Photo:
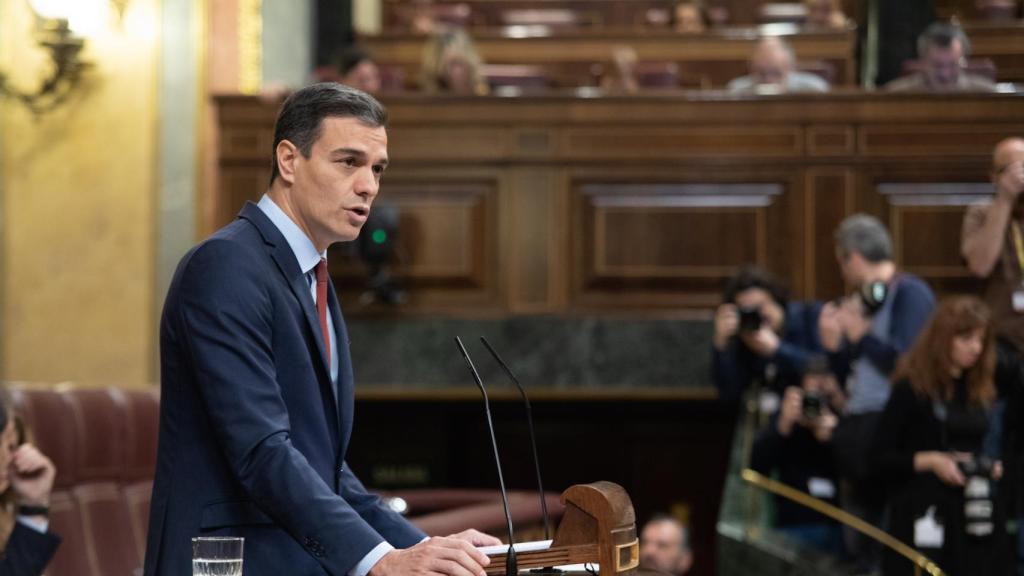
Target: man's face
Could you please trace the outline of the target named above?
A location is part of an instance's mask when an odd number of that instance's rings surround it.
[[[736,294],[735,301],[736,305],[741,309],[755,309],[759,310],[764,321],[774,332],[780,333],[784,322],[784,311],[780,305],[775,301],[769,292],[761,288],[749,288]]]
[[[999,175],[1012,165],[1018,163],[1024,163],[1024,140],[1016,138],[1012,138],[1000,142],[996,148],[993,155],[993,166],[992,170],[994,183],[998,179]]]
[[[833,388],[835,377],[830,374],[805,374],[802,380],[802,386],[805,392],[817,394],[822,394]]]
[[[684,3],[676,6],[674,11],[675,17],[675,31],[685,33],[697,33],[704,32],[705,28],[700,11],[697,5]]]
[[[354,118],[327,117],[322,122],[321,135],[312,147],[309,158],[305,158],[297,149],[285,157],[285,163],[291,163],[290,175],[282,168],[282,178],[290,179],[292,186],[288,193],[288,200],[297,223],[306,233],[320,252],[335,242],[354,240],[368,217],[371,205],[379,190],[380,179],[387,164],[387,136],[384,127],[371,127]]]
[[[843,255],[841,251],[837,250],[837,258],[844,281],[851,286],[859,286],[865,282],[866,272],[866,262],[860,254],[855,252],[847,255]]]
[[[643,569],[679,575],[684,574],[688,571],[691,563],[690,553],[683,548],[683,535],[677,523],[667,521],[649,522],[644,528],[641,535],[640,565]]]
[[[772,44],[761,45],[751,61],[751,75],[755,78],[757,85],[771,85],[784,86],[792,67],[792,62],[784,49]]]
[[[379,93],[381,86],[381,79],[379,70],[376,64],[368,60],[364,60],[350,70],[341,80],[342,83],[371,94]]]
[[[827,27],[831,22],[833,14],[834,8],[832,0],[813,0],[806,2],[807,12],[806,24],[813,26]]]
[[[925,71],[930,85],[937,88],[947,88],[954,87],[958,83],[963,61],[963,50],[959,40],[954,40],[949,47],[945,48],[930,45],[925,57]]]

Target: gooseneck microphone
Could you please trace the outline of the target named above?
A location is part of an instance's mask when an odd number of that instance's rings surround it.
[[[546,541],[551,539],[549,519],[542,481],[532,415],[531,405],[525,390],[509,367],[485,338],[481,335],[480,340],[484,345],[517,388],[524,402],[533,456],[544,525]]]
[[[516,553],[514,547],[514,541],[513,528],[507,493],[505,486],[490,408],[488,395],[480,377],[460,338],[456,336],[455,341],[468,367],[475,382],[482,394],[485,406],[486,417],[491,439],[498,476],[500,489],[506,517],[509,541],[506,556],[505,572],[507,576],[516,576],[518,572]]]

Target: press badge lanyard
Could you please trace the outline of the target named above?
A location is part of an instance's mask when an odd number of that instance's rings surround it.
[[[1011,222],[1013,231],[1015,252],[1022,277],[1024,277],[1024,234],[1022,234],[1020,226],[1018,222],[1014,220]]]
[[[1019,312],[1024,312],[1024,237],[1019,224],[1016,220],[1012,220],[1011,225],[1014,243],[1014,250],[1017,260],[1020,277],[1020,285],[1012,292],[1012,306],[1014,311]]]

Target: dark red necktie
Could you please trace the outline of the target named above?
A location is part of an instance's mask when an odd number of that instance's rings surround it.
[[[326,259],[321,258],[315,268],[316,282],[316,306],[325,349],[326,351],[327,364],[330,370],[331,362],[331,350],[327,316],[327,296],[328,278],[327,263]]]

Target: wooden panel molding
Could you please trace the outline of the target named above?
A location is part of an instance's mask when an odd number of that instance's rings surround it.
[[[1024,129],[1024,125],[980,125],[960,124],[898,125],[889,124],[861,126],[857,137],[861,153],[867,156],[884,156],[888,157],[909,156],[947,156],[986,155],[990,154],[994,146],[1009,133],[1021,133]]]
[[[577,244],[573,251],[577,276],[573,282],[581,303],[585,303],[590,292],[614,292],[624,299],[635,299],[637,305],[650,292],[661,292],[666,296],[692,289],[715,292],[725,278],[744,262],[766,263],[768,248],[768,213],[784,189],[778,184],[692,183],[578,183],[574,188]]]
[[[926,182],[902,183],[884,182],[877,185],[877,191],[888,207],[888,222],[893,238],[895,258],[902,268],[927,280],[937,292],[958,292],[978,285],[967,269],[960,254],[960,235],[964,212],[969,205],[991,197],[992,187],[990,183],[968,182]]]
[[[737,98],[716,93],[666,92],[625,97],[597,96],[584,98],[558,93],[532,97],[464,97],[392,96],[383,100],[389,110],[389,168],[380,201],[397,203],[404,214],[399,233],[403,256],[394,271],[409,291],[409,304],[401,311],[479,315],[572,313],[577,311],[666,313],[683,308],[709,309],[719,302],[723,279],[740,263],[755,260],[787,281],[795,298],[832,298],[845,291],[833,253],[833,231],[843,217],[859,211],[877,215],[893,228],[899,262],[929,281],[939,294],[977,290],[959,260],[960,219],[967,204],[991,194],[988,172],[992,147],[1001,138],[1024,133],[1024,96],[1013,94],[901,94],[838,92],[832,94]],[[214,229],[233,219],[244,200],[257,199],[267,186],[269,137],[279,103],[231,95],[216,99],[221,132],[217,163],[215,210],[205,228]],[[356,314],[365,279],[361,268],[341,255],[331,262],[349,314]]]
[[[400,214],[396,248],[397,259],[393,264],[393,275],[410,296],[409,306],[426,310],[440,304],[458,302],[474,303],[479,306],[495,306],[498,292],[497,277],[499,257],[496,230],[498,199],[497,183],[493,181],[415,182],[389,181],[387,194],[380,202],[397,208]],[[359,260],[354,246],[343,246],[336,249],[337,258],[331,258],[331,272],[342,294],[363,295],[368,272]]]

